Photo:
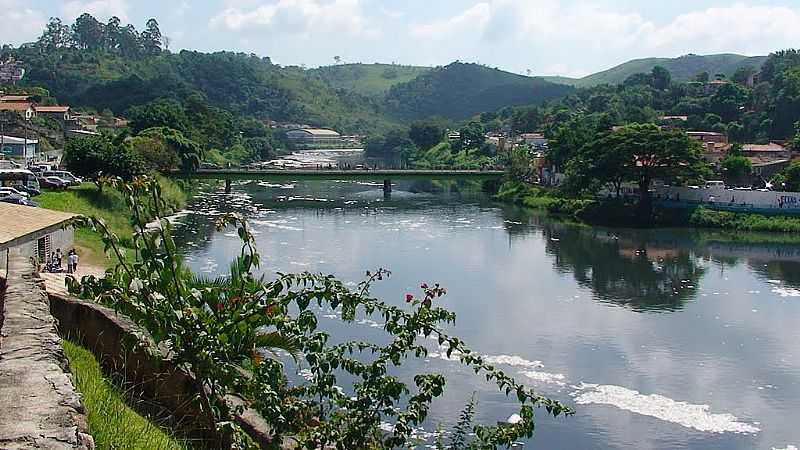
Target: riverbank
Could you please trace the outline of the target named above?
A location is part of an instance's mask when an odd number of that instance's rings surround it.
[[[718,229],[753,232],[800,232],[800,217],[784,216],[769,216],[758,214],[718,211],[705,208],[701,206],[693,209],[656,209],[651,221],[644,224],[639,221],[635,214],[635,205],[617,201],[600,201],[589,198],[570,198],[553,189],[548,189],[516,182],[505,182],[499,188],[495,198],[500,201],[516,204],[530,208],[543,210],[556,215],[566,216],[591,225],[647,227],[688,227]]]
[[[86,182],[79,186],[63,191],[46,191],[36,198],[41,207],[55,210],[75,213],[87,216],[93,216],[103,219],[111,231],[119,237],[123,246],[132,251],[133,245],[131,239],[133,231],[130,221],[130,212],[121,193],[112,188],[106,188],[101,191],[95,184]],[[81,257],[81,264],[107,268],[112,262],[105,256],[103,243],[98,233],[88,229],[76,229],[75,234],[75,247]],[[195,187],[184,181],[176,181],[160,175],[154,175],[161,186],[162,195],[171,211],[178,211],[185,206]]]

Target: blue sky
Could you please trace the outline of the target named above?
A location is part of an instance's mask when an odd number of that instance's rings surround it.
[[[602,70],[633,58],[656,56],[673,57],[688,53],[706,54],[728,52],[754,55],[800,45],[800,0],[745,0],[732,2],[719,0],[396,0],[0,0],[0,22],[19,26],[0,28],[0,42],[18,44],[35,39],[49,16],[59,16],[68,21],[86,10],[103,21],[114,14],[142,29],[147,18],[156,17],[164,34],[172,39],[171,50],[194,49],[203,51],[236,50],[271,57],[276,64],[314,66],[332,64],[334,55],[346,62],[394,62],[403,64],[442,65],[459,59],[521,73],[579,76]]]

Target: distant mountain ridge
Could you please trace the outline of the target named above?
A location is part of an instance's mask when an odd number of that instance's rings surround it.
[[[670,71],[674,81],[687,81],[702,72],[708,72],[712,79],[717,74],[723,74],[728,78],[740,67],[751,66],[757,70],[766,62],[767,56],[755,56],[751,57],[735,54],[696,55],[690,54],[675,58],[646,58],[632,60],[606,70],[578,79],[558,76],[542,77],[546,80],[556,83],[570,85],[576,87],[590,87],[602,84],[619,84],[623,82],[630,76],[637,73],[648,73],[656,66],[661,66]]]
[[[407,82],[394,85],[386,92],[385,103],[388,111],[392,116],[405,120],[413,120],[436,116],[457,120],[462,120],[485,111],[494,111],[507,106],[516,106],[534,104],[561,97],[573,91],[572,87],[547,81],[540,78],[528,77],[477,64],[456,62],[446,66],[432,69]]]

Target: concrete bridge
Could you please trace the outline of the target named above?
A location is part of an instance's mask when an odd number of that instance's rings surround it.
[[[178,177],[198,179],[211,179],[226,180],[226,193],[230,193],[232,180],[241,180],[287,181],[292,180],[351,180],[382,181],[384,194],[389,195],[392,189],[392,180],[440,180],[466,178],[482,180],[497,179],[505,175],[505,171],[499,170],[431,170],[403,169],[378,169],[374,170],[360,169],[345,170],[335,169],[294,169],[282,170],[278,169],[260,170],[234,169],[203,169],[190,173],[174,173]]]

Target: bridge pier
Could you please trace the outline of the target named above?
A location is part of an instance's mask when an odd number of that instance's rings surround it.
[[[390,179],[384,179],[383,184],[383,188],[384,198],[388,199],[389,198],[391,197],[392,187],[392,183]]]
[[[231,185],[231,181],[230,179],[226,179],[225,182],[225,192],[226,194],[230,194],[232,189]]]

